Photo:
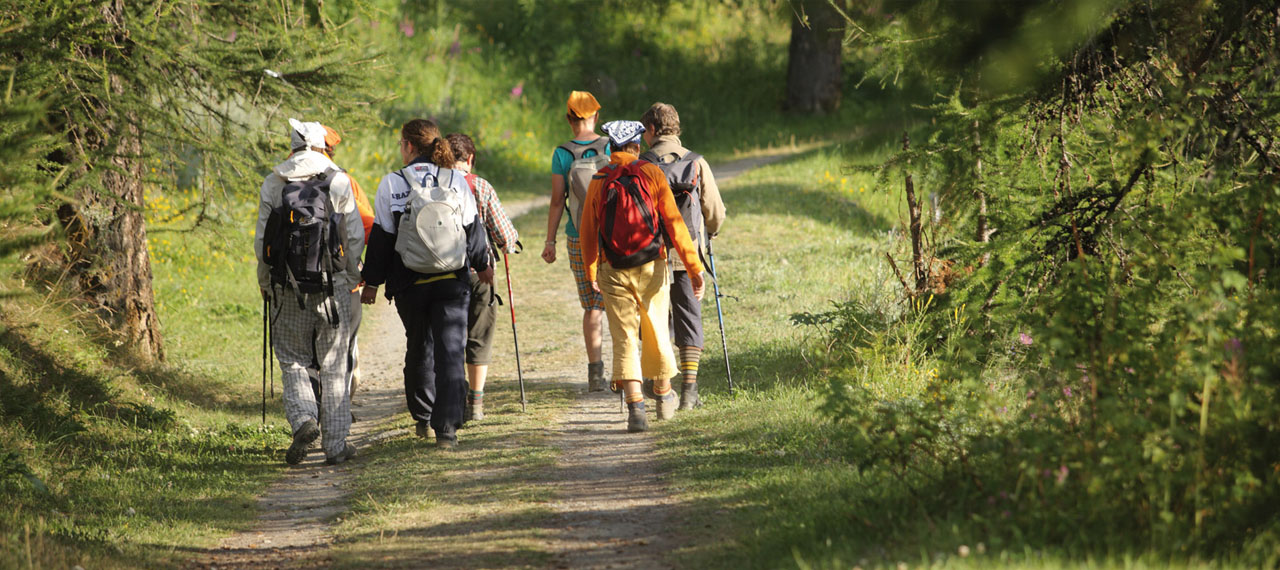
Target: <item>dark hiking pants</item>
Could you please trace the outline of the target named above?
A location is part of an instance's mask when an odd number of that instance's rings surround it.
[[[464,353],[467,337],[468,306],[470,294],[470,283],[459,279],[451,278],[409,287],[395,295],[396,309],[404,325],[407,343],[404,368],[406,400],[409,412],[415,420],[429,423],[435,432],[451,434],[462,425],[467,385],[465,376]]]

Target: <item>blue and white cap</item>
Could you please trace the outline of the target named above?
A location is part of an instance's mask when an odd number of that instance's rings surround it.
[[[637,121],[623,120],[609,121],[600,127],[609,137],[611,142],[615,147],[620,147],[633,142],[637,142],[641,139],[641,135],[645,130],[643,124]]]

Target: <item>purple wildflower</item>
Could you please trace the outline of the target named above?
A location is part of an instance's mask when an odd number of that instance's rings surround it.
[[[415,33],[415,28],[413,23],[410,20],[406,19],[400,23],[399,28],[402,33],[407,37],[413,37]]]
[[[1026,346],[1030,346],[1033,342],[1033,338],[1029,335],[1025,333],[1019,333],[1019,341],[1022,345]]]
[[[1057,484],[1063,484],[1065,481],[1069,473],[1069,468],[1065,465],[1061,465],[1057,471],[1056,480]]]
[[[1063,392],[1065,396],[1070,397],[1072,396],[1072,392],[1071,387],[1067,386],[1063,388]]]
[[[1238,338],[1230,338],[1225,343],[1225,349],[1229,357],[1239,356],[1242,352],[1243,348],[1242,341]]]
[[[450,46],[449,51],[450,57],[457,57],[461,50],[460,40],[455,39]]]
[[[523,82],[519,82],[518,84],[511,89],[510,94],[512,98],[518,98],[522,96],[523,90]]]

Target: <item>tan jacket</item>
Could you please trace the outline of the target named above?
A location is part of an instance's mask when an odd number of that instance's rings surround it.
[[[717,185],[714,175],[705,158],[700,158],[698,162],[700,171],[699,175],[702,187],[701,196],[701,209],[706,228],[706,235],[703,240],[716,235],[720,230],[726,216],[726,208]],[[657,138],[649,150],[661,157],[673,153],[683,157],[690,150],[682,146],[680,139],[677,135],[664,135]],[[705,241],[698,244],[700,249],[705,249]]]

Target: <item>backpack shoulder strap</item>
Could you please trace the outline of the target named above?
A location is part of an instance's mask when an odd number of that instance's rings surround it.
[[[601,136],[590,143],[586,145],[586,149],[591,149],[596,150],[599,155],[604,155],[608,149],[608,137]],[[585,148],[584,153],[585,155]]]
[[[410,174],[405,174],[409,167],[407,167],[396,172],[406,183],[410,189],[416,191],[424,188],[423,184],[417,180],[417,177]]]

